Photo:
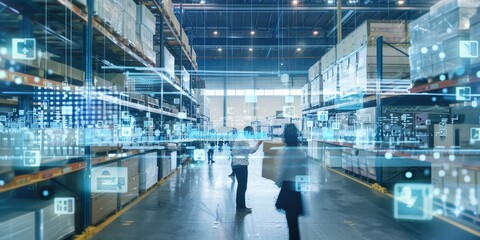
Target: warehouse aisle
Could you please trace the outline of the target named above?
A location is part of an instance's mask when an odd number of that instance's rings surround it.
[[[205,163],[190,164],[121,216],[93,238],[96,239],[210,239],[270,239],[275,240],[288,239],[288,232],[285,216],[275,210],[274,203],[279,190],[272,181],[261,177],[262,158],[261,153],[252,156],[249,172],[249,180],[247,194],[247,206],[253,208],[253,214],[237,213],[235,209],[235,197],[236,181],[226,176],[230,173],[230,162],[227,158],[228,151],[217,152],[215,156],[216,163],[209,165]],[[393,204],[392,199],[353,181],[319,166],[317,163],[311,162],[310,171],[312,182],[312,191],[304,195],[308,210],[308,215],[299,219],[302,239],[456,239],[476,239],[473,235],[436,219],[428,222],[408,221],[394,221],[392,212]]]

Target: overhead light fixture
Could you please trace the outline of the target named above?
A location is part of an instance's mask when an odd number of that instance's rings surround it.
[[[293,5],[297,5],[299,1],[297,0],[293,0],[292,3]]]
[[[354,4],[358,3],[358,0],[348,0],[349,5],[350,4]]]
[[[301,48],[297,48],[296,51],[298,52],[302,50]]]
[[[313,33],[314,35],[318,35],[319,32],[318,31],[314,31]]]
[[[206,1],[202,0],[200,2],[200,4],[205,4],[205,2]]]
[[[405,0],[398,0],[397,3],[397,4],[402,5],[405,3]]]
[[[253,35],[255,34],[255,31],[251,31],[250,34]]]
[[[222,50],[222,48],[218,48],[217,51],[221,52]]]
[[[249,51],[252,52],[254,50],[251,48],[249,48]]]
[[[214,31],[213,34],[216,35],[218,34],[218,31]]]
[[[328,0],[327,3],[329,4],[333,4],[334,2],[334,0]]]

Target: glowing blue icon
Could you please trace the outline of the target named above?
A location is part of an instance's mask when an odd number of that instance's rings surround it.
[[[39,167],[41,164],[41,158],[40,151],[25,151],[24,154],[24,166],[29,167]]]
[[[194,149],[194,161],[205,161],[205,149]]]
[[[324,121],[324,122],[328,121],[328,111],[318,111],[317,114],[317,120],[320,121]]]
[[[54,213],[57,214],[74,214],[75,210],[75,201],[73,197],[56,197],[58,198],[54,198]]]
[[[310,177],[305,175],[299,175],[295,176],[295,188],[297,192],[305,192],[310,191]]]
[[[396,219],[424,220],[428,220],[432,219],[432,211],[433,203],[432,186],[429,184],[396,184],[394,190],[394,215]]]
[[[478,41],[468,41],[461,40],[463,41],[459,41],[459,54],[460,58],[477,58],[479,55],[478,45]]]
[[[466,101],[471,100],[471,87],[456,87],[456,100],[459,101]]]
[[[12,59],[29,60],[34,60],[36,57],[36,40],[32,38],[13,38],[12,41]]]
[[[128,176],[128,171],[127,167],[97,167],[92,169],[91,191],[94,192],[117,193],[126,193],[128,190],[127,182]]]

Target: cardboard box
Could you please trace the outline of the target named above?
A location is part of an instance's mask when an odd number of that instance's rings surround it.
[[[329,68],[336,63],[337,57],[336,48],[334,45],[328,52],[323,55],[320,61],[321,61],[321,70],[323,76],[323,72],[327,70]]]
[[[263,148],[264,156],[267,156],[272,157],[276,155],[281,148],[285,146],[286,145],[282,142],[278,142],[267,141],[263,142]]]
[[[158,167],[155,167],[145,172],[141,172],[140,175],[140,189],[141,191],[145,191],[152,187],[155,183],[156,184],[158,177]]]
[[[16,211],[28,211],[28,215],[21,214],[22,218],[15,218],[25,220],[26,222],[17,223],[16,227],[23,227],[21,231],[25,231],[29,236],[31,233],[31,228],[33,228],[35,233],[35,238],[20,238],[23,239],[63,239],[66,237],[75,233],[74,214],[55,214],[54,201],[17,199],[13,200],[5,200],[5,202],[0,203],[0,211],[4,217],[3,212],[15,210]],[[33,212],[35,224],[28,226],[24,224],[33,222],[31,213]],[[0,232],[3,231],[2,227],[0,222]],[[9,235],[0,235],[1,236],[11,236]]]
[[[168,78],[168,76],[172,79],[176,78],[175,77],[175,59],[174,57],[164,45],[163,50],[165,65],[165,71]]]
[[[140,156],[139,168],[139,172],[145,172],[151,169],[153,169],[157,167],[157,152],[150,152],[152,153],[147,153]]]
[[[106,218],[107,216],[116,211],[117,205],[117,193],[96,193],[91,195],[91,220],[92,224],[95,224]]]
[[[128,188],[126,189],[128,189],[126,193],[121,193],[119,194],[119,198],[121,206],[125,205],[127,203],[133,199],[139,196],[139,176],[137,175],[133,177],[130,177],[129,175],[129,179],[127,184]]]
[[[322,95],[323,93],[323,101],[326,102],[333,100],[335,100],[337,97],[338,92],[337,88],[338,84],[338,69],[337,65],[331,65],[330,67],[325,70],[322,74],[323,82],[322,88],[323,90]]]
[[[123,14],[123,35],[126,40],[131,44],[135,45],[138,44],[137,36],[136,31],[136,23],[135,25],[136,17],[136,12],[132,13],[135,15],[132,15],[128,12],[125,10]],[[152,36],[152,42],[153,40],[153,34]],[[128,1],[130,0],[126,0],[124,1]]]
[[[2,214],[0,217],[0,235],[2,239],[35,239],[35,213],[32,211],[24,211],[6,210],[2,210]]]
[[[156,19],[155,15],[150,12],[150,11],[146,6],[142,5],[137,5],[136,8],[137,25],[143,25],[151,32],[155,33],[156,29]]]
[[[310,67],[308,71],[308,81],[311,81],[320,75],[321,63],[321,61],[319,60]]]

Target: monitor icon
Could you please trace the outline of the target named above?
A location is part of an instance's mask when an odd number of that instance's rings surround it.
[[[13,38],[12,41],[12,57],[13,59],[26,60],[34,60],[36,57],[36,40],[33,38]]]
[[[73,197],[58,197],[54,199],[54,213],[57,214],[74,214],[75,210],[75,201]]]

